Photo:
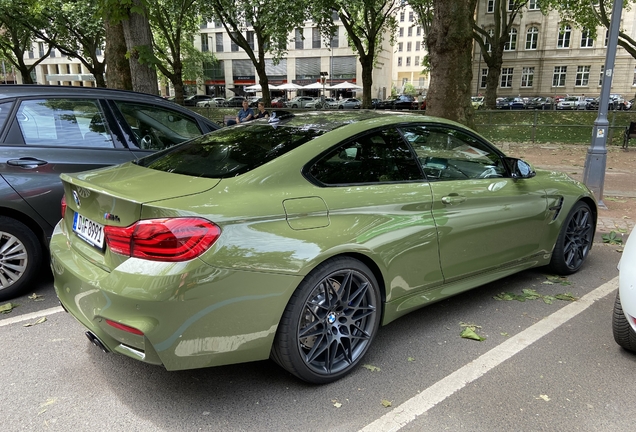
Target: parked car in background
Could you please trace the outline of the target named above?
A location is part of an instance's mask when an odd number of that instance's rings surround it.
[[[506,97],[497,99],[496,104],[496,109],[506,109],[513,110],[525,109],[525,102],[522,98],[518,97]]]
[[[282,97],[278,97],[271,100],[271,107],[274,108],[283,108],[285,103],[286,99]]]
[[[400,110],[415,110],[419,109],[419,105],[415,97],[408,95],[401,95],[395,100],[393,109]]]
[[[360,109],[362,105],[361,101],[355,98],[347,98],[342,100],[338,101],[338,105],[337,108],[340,109]]]
[[[242,104],[244,100],[248,100],[244,97],[242,96],[235,96],[225,100],[223,104],[224,107],[242,107]]]
[[[54,227],[60,218],[59,207],[63,192],[59,174],[98,168],[134,160],[219,128],[218,125],[186,108],[154,95],[109,89],[70,86],[12,85],[0,87],[0,184],[0,300],[13,297],[33,288],[33,279],[46,268],[47,246]]]
[[[204,100],[197,102],[196,106],[199,107],[222,107],[226,99],[224,98],[219,97],[215,97],[213,98],[208,100]]]
[[[614,338],[617,344],[629,351],[636,353],[636,292],[633,287],[636,286],[636,237],[636,233],[630,235],[626,243],[622,252],[618,267],[619,271],[619,288],[616,296],[613,313],[612,324]]]
[[[633,107],[634,103],[634,99],[630,99],[632,100],[627,101],[625,105],[627,110],[631,110]]]
[[[598,110],[600,101],[600,97],[597,97],[586,103],[586,109],[589,110]],[[610,98],[608,102],[608,111],[611,111],[617,109],[617,105],[614,100]]]
[[[377,109],[379,104],[381,101],[380,99],[376,98],[372,98],[371,102],[372,106],[373,109]]]
[[[471,97],[471,103],[473,108],[476,109],[482,109],[484,105],[484,99],[486,99],[482,96],[479,96],[475,97]]]
[[[298,96],[284,103],[285,108],[304,108],[306,104],[311,103],[309,102],[314,102],[314,97],[304,96]]]
[[[586,101],[584,96],[568,96],[562,100],[557,103],[556,108],[558,110],[582,110],[586,109]]]
[[[526,109],[549,110],[554,109],[554,100],[550,97],[534,97],[529,100],[526,105]]]
[[[338,105],[338,101],[334,98],[329,97],[325,98],[324,97],[324,101],[319,97],[305,104],[305,108],[310,109],[335,109]]]
[[[184,106],[196,106],[198,102],[203,101],[208,101],[212,99],[212,96],[200,94],[196,94],[185,98],[184,101]]]
[[[258,103],[263,101],[263,98],[261,97],[253,97],[248,99],[249,103],[249,107],[253,108],[257,108],[258,104]]]
[[[614,109],[619,110],[626,110],[626,101],[622,95],[616,94],[610,94],[610,100],[613,101],[614,107]]]
[[[510,157],[476,133],[456,122],[412,114],[386,115],[373,110],[304,112],[297,110],[276,121],[258,120],[220,130],[135,162],[78,174],[62,174],[67,202],[50,244],[55,290],[63,306],[85,327],[92,342],[106,350],[173,371],[270,359],[300,379],[317,384],[333,382],[360,368],[381,327],[409,312],[464,291],[534,267],[545,266],[550,274],[569,275],[583,268],[595,235],[597,208],[593,193],[583,184],[553,170],[535,170],[525,161]],[[130,367],[129,362],[111,362],[107,369]]]

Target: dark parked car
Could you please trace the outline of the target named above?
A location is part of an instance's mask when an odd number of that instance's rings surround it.
[[[550,110],[554,109],[554,100],[550,97],[535,97],[530,99],[526,106],[527,109]]]
[[[600,97],[598,97],[586,103],[586,110],[598,110],[599,107]],[[610,111],[618,109],[620,109],[618,104],[612,99],[609,99],[608,104],[608,110]]]
[[[403,110],[405,109],[412,110],[410,109],[416,110],[419,108],[418,104],[416,100],[413,96],[403,95],[397,96],[399,97],[384,100],[379,102],[377,108],[380,109]]]
[[[125,91],[64,86],[45,86],[13,85],[0,88],[0,239],[0,299],[7,299],[31,287],[31,280],[46,267],[47,246],[54,227],[60,218],[60,202],[63,192],[59,174],[104,167],[136,159],[219,128],[215,123],[189,110],[157,96]]]
[[[242,107],[242,104],[245,99],[246,101],[246,98],[241,96],[237,96],[229,98],[223,103],[224,108],[225,107]]]
[[[496,101],[496,109],[525,109],[526,105],[523,99],[519,97],[504,97]]]
[[[214,98],[212,97],[214,96],[200,94],[196,94],[188,97],[184,99],[184,106],[196,106],[198,102],[204,101],[208,101]]]

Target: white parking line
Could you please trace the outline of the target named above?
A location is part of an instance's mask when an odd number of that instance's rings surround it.
[[[46,309],[40,311],[29,313],[6,319],[0,320],[0,327],[8,326],[9,325],[31,320],[45,316],[50,315],[64,311],[64,310],[61,306],[57,306],[52,308]]]
[[[390,412],[364,427],[360,432],[390,432],[397,431],[429,410],[442,401],[503,362],[587,309],[598,300],[613,292],[618,286],[618,277],[615,278],[597,288],[580,299],[564,307],[484,354],[475,360],[449,375],[400,405]]]

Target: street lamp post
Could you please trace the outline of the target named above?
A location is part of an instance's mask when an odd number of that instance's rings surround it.
[[[327,79],[328,72],[320,72],[320,81],[322,85],[323,89],[321,97],[321,108],[323,109],[327,108],[324,106],[326,105],[325,96],[325,87]]]
[[[606,55],[604,74],[599,101],[598,115],[594,123],[592,134],[592,140],[587,154],[583,177],[583,181],[594,194],[601,208],[607,208],[602,201],[603,197],[604,179],[606,166],[607,152],[606,144],[609,128],[608,113],[609,95],[610,93],[617,47],[619,28],[623,2],[622,0],[614,0],[609,32],[609,37]]]

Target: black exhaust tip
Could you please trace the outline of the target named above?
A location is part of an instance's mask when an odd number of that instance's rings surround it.
[[[98,337],[88,330],[85,334],[90,341],[97,347],[105,353],[109,353],[109,351],[107,347],[100,341]]]

